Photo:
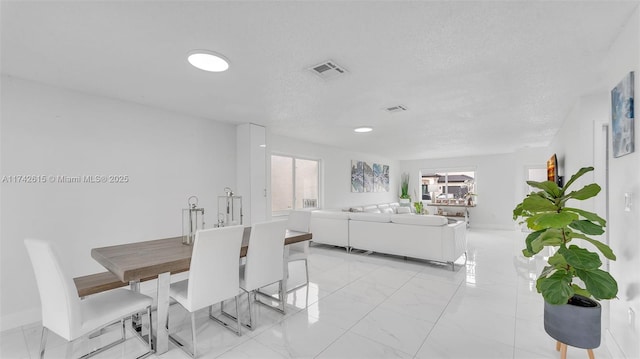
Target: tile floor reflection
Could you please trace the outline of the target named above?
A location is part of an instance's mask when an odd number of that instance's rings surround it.
[[[200,312],[197,321],[199,358],[454,358],[541,358],[558,359],[554,341],[546,335],[542,326],[543,299],[535,291],[534,281],[544,263],[540,260],[522,258],[520,252],[525,234],[511,231],[469,230],[468,235],[468,259],[461,258],[452,272],[448,266],[390,256],[355,251],[349,255],[342,249],[320,245],[312,246],[309,260],[310,284],[288,294],[285,316],[262,306],[255,306],[257,327],[254,331],[245,330],[243,337],[238,337],[208,319],[206,311]],[[40,324],[33,324],[0,333],[0,358],[37,358]],[[105,335],[71,346],[53,335],[49,337],[47,358],[64,358],[106,341],[116,328]],[[130,358],[145,352],[143,344],[129,334],[125,344],[100,354],[97,358]],[[171,330],[184,338],[190,338],[186,313],[178,306],[171,306]],[[170,352],[154,357],[163,359],[188,358],[186,354],[170,344]],[[586,350],[569,347],[568,358],[586,358]],[[604,342],[602,346],[594,351],[597,359],[611,359]],[[292,282],[302,278],[301,267],[292,268]],[[241,303],[241,309],[246,308],[246,296]]]

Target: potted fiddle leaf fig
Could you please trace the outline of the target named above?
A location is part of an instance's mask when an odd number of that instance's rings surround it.
[[[569,206],[569,201],[580,201],[595,197],[602,190],[596,182],[589,184],[578,190],[569,191],[570,186],[584,174],[593,171],[593,167],[584,167],[572,176],[564,187],[559,187],[555,182],[549,181],[540,182],[526,181],[530,186],[539,190],[529,193],[513,211],[513,220],[520,218],[532,232],[525,238],[525,248],[522,252],[525,257],[533,257],[547,247],[552,249],[546,265],[540,274],[536,282],[537,291],[542,294],[545,302],[544,321],[546,332],[561,343],[590,350],[600,345],[601,306],[597,301],[615,298],[618,290],[617,283],[611,275],[601,268],[603,264],[599,254],[581,246],[576,242],[582,241],[590,244],[607,259],[612,260],[616,258],[611,248],[604,243],[591,237],[603,234],[606,221],[595,213]]]

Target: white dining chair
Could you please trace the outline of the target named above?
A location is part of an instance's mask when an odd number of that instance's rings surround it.
[[[43,328],[40,345],[40,358],[44,358],[46,344],[48,332],[51,331],[68,341],[72,342],[81,337],[98,331],[117,322],[121,322],[122,330],[120,339],[84,355],[80,358],[87,358],[118,345],[126,340],[125,327],[125,319],[135,314],[146,311],[149,322],[149,333],[152,333],[151,308],[153,300],[149,297],[126,289],[116,289],[79,298],[72,278],[66,274],[53,247],[49,241],[35,239],[25,239],[24,243],[30,258],[35,275],[41,302]],[[138,358],[145,357],[153,353],[152,335],[149,335],[148,352]]]
[[[192,357],[196,357],[197,344],[195,322],[195,312],[209,306],[209,317],[216,322],[240,336],[241,332],[239,319],[235,329],[212,315],[212,304],[221,303],[226,299],[235,298],[236,312],[238,314],[238,305],[237,296],[242,293],[239,288],[238,263],[242,242],[244,227],[240,226],[225,227],[208,229],[196,231],[188,279],[170,285],[170,296],[190,313],[193,348],[191,352],[175,336],[169,335],[170,340]],[[169,322],[167,318],[167,328]]]
[[[308,284],[309,280],[308,260],[309,252],[309,241],[303,241],[298,243],[294,243],[287,246],[289,251],[287,259],[289,263],[304,261],[305,269],[305,282],[301,283],[301,284],[291,288],[286,288],[289,291],[296,289]],[[287,224],[287,229],[291,231],[304,232],[310,232],[311,211],[298,211],[294,210],[289,213]],[[290,270],[286,273],[289,274]]]
[[[282,220],[258,223],[252,225],[245,265],[241,266],[240,271],[240,288],[247,292],[248,298],[249,321],[244,325],[253,331],[254,325],[252,321],[252,306],[251,293],[255,301],[268,307],[274,309],[283,314],[285,313],[284,272],[284,263],[283,256],[287,221]],[[274,307],[258,300],[256,295],[259,289],[278,282],[279,288],[278,307]]]

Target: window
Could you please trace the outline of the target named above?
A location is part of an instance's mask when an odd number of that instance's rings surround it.
[[[433,195],[437,199],[454,199],[467,198],[472,194],[476,195],[476,179],[475,171],[444,171],[422,170],[422,200],[431,200]]]
[[[271,189],[272,197],[271,201],[272,213],[282,212],[294,209],[307,208],[318,208],[319,190],[319,161],[280,155],[271,155]]]

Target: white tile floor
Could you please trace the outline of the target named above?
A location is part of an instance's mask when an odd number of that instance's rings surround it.
[[[537,260],[527,260],[519,254],[525,234],[507,231],[469,230],[468,235],[468,260],[465,266],[460,259],[455,271],[445,266],[395,257],[357,252],[350,254],[341,249],[324,246],[312,246],[309,260],[311,284],[289,294],[286,317],[261,306],[255,306],[257,327],[253,333],[245,329],[243,337],[238,337],[211,321],[203,310],[197,318],[199,358],[395,358],[559,358],[554,341],[546,335],[542,327],[542,299],[535,291],[532,276],[538,272],[542,264]],[[0,358],[36,358],[41,325],[35,324],[0,333]],[[110,340],[108,336],[118,334],[115,329],[102,336],[70,345],[50,334],[46,358],[64,358],[87,350],[92,344]],[[126,343],[101,354],[96,358],[131,358],[145,352],[143,344],[130,335]],[[184,338],[190,338],[184,310],[177,306],[171,306],[171,328]],[[170,343],[170,351],[156,358],[189,358],[181,351]],[[569,348],[568,358],[586,358],[586,350]],[[597,359],[611,358],[604,344],[594,351]],[[246,296],[241,306],[246,307]]]

